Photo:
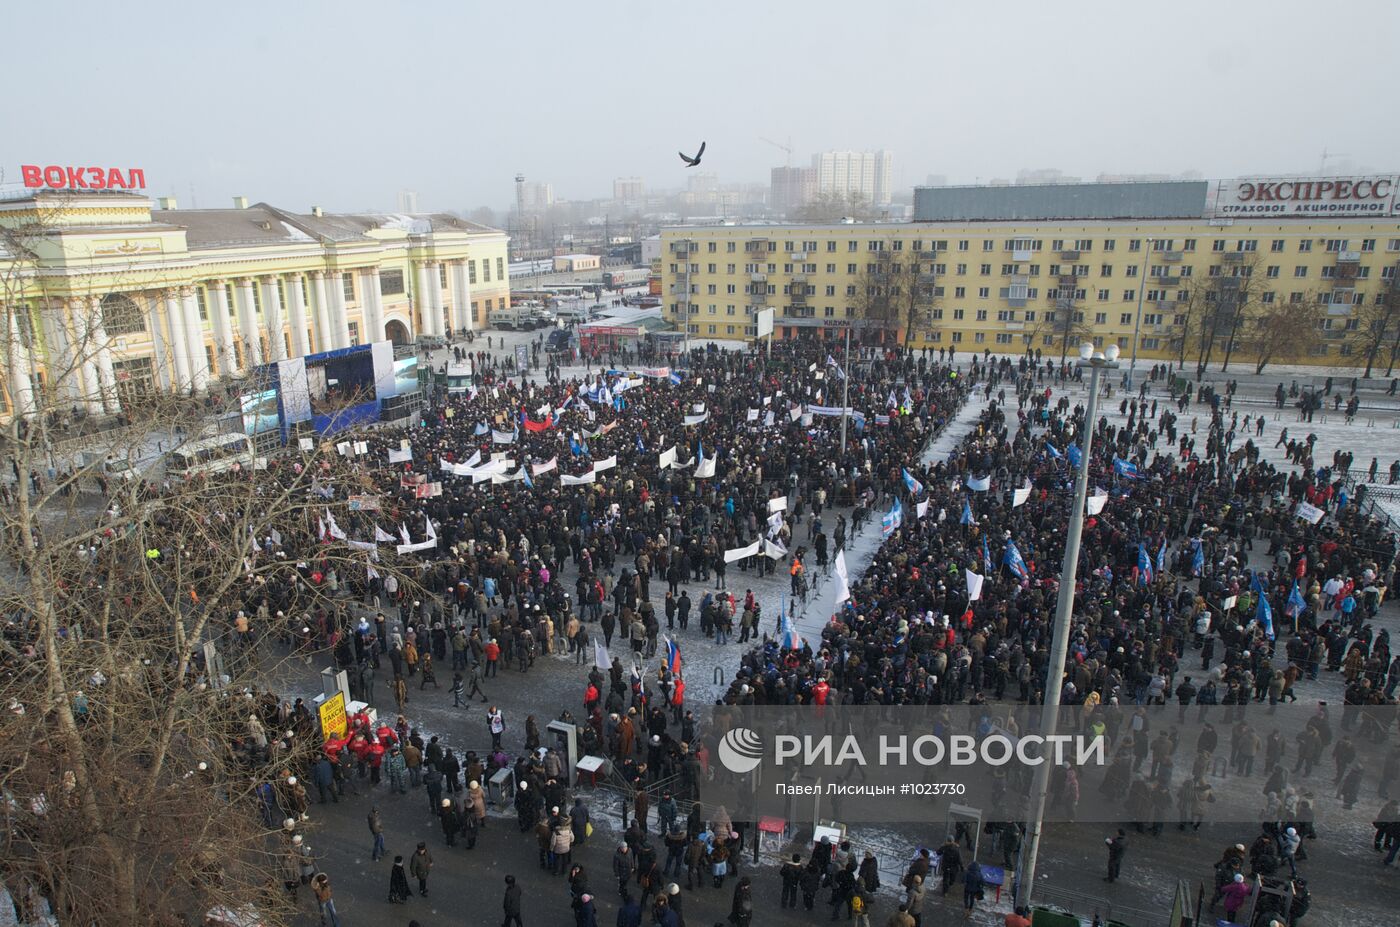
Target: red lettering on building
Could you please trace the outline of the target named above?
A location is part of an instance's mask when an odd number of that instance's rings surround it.
[[[1251,183],[1246,182],[1239,185],[1238,197],[1241,202],[1247,202],[1253,199],[1255,192],[1255,186]]]
[[[144,169],[132,168],[72,167],[57,165],[20,165],[24,186],[30,188],[75,189],[145,189]]]

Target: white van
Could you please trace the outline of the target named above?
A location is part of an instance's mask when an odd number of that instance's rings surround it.
[[[166,456],[166,474],[173,478],[184,479],[197,474],[219,473],[233,469],[236,465],[245,468],[257,468],[259,461],[255,454],[252,440],[244,433],[232,432],[213,436],[187,442],[171,450]]]

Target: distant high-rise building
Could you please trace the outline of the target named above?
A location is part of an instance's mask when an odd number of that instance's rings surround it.
[[[419,212],[418,203],[418,195],[416,191],[402,190],[397,194],[397,203],[398,213],[415,214]]]
[[[639,177],[622,177],[614,179],[613,186],[613,199],[627,205],[640,205],[645,197],[645,186],[643,180]]]
[[[526,213],[543,211],[554,204],[555,198],[552,183],[528,182],[520,184],[520,205]]]
[[[947,175],[939,174],[928,174],[925,182],[925,186],[932,187],[940,187],[949,185]]]
[[[1080,177],[1066,175],[1062,170],[1051,168],[1044,168],[1040,169],[1023,169],[1018,171],[1015,181],[1015,185],[1033,185],[1075,183],[1082,182]]]
[[[717,193],[719,189],[718,174],[710,172],[687,173],[687,192],[694,193]]]
[[[891,203],[893,181],[892,152],[881,150],[872,152],[830,151],[814,155],[812,165],[817,174],[818,190],[822,193],[857,194],[873,205],[882,206]]]
[[[818,186],[817,169],[810,167],[776,167],[771,169],[771,176],[769,201],[771,209],[777,213],[787,215],[795,214],[814,199]]]

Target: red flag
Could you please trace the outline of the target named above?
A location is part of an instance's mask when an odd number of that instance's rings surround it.
[[[524,420],[524,426],[527,431],[534,432],[541,432],[553,426],[554,422],[552,411],[544,422],[537,422],[532,420],[527,416]]]

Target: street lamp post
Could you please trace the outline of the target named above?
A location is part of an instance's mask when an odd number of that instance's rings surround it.
[[[1139,292],[1134,329],[1132,351],[1129,370],[1127,376],[1127,390],[1132,390],[1134,386],[1134,379],[1137,356],[1144,295],[1148,280],[1148,264],[1151,251],[1154,243],[1154,238],[1146,239],[1140,279],[1138,288]]]
[[[1062,677],[1066,658],[1074,599],[1078,560],[1085,512],[1090,455],[1097,411],[1100,378],[1103,371],[1118,369],[1119,348],[1111,343],[1102,353],[1095,352],[1092,344],[1086,343],[1080,346],[1081,359],[1076,366],[1090,369],[1090,390],[1081,445],[1082,456],[1076,477],[1074,499],[1069,519],[1044,697],[1040,729],[1043,736],[1054,733],[1058,725]],[[1047,798],[1051,770],[1049,762],[1043,762],[1035,768],[1032,792],[1030,827],[1022,865],[1017,874],[1018,882],[1015,903],[1016,908],[1028,908],[1034,884],[1035,869]]]
[[[843,378],[842,408],[840,444],[840,451],[844,455],[847,444],[847,431],[849,383],[851,373],[849,355],[851,325],[847,324],[845,332],[845,340]]]

